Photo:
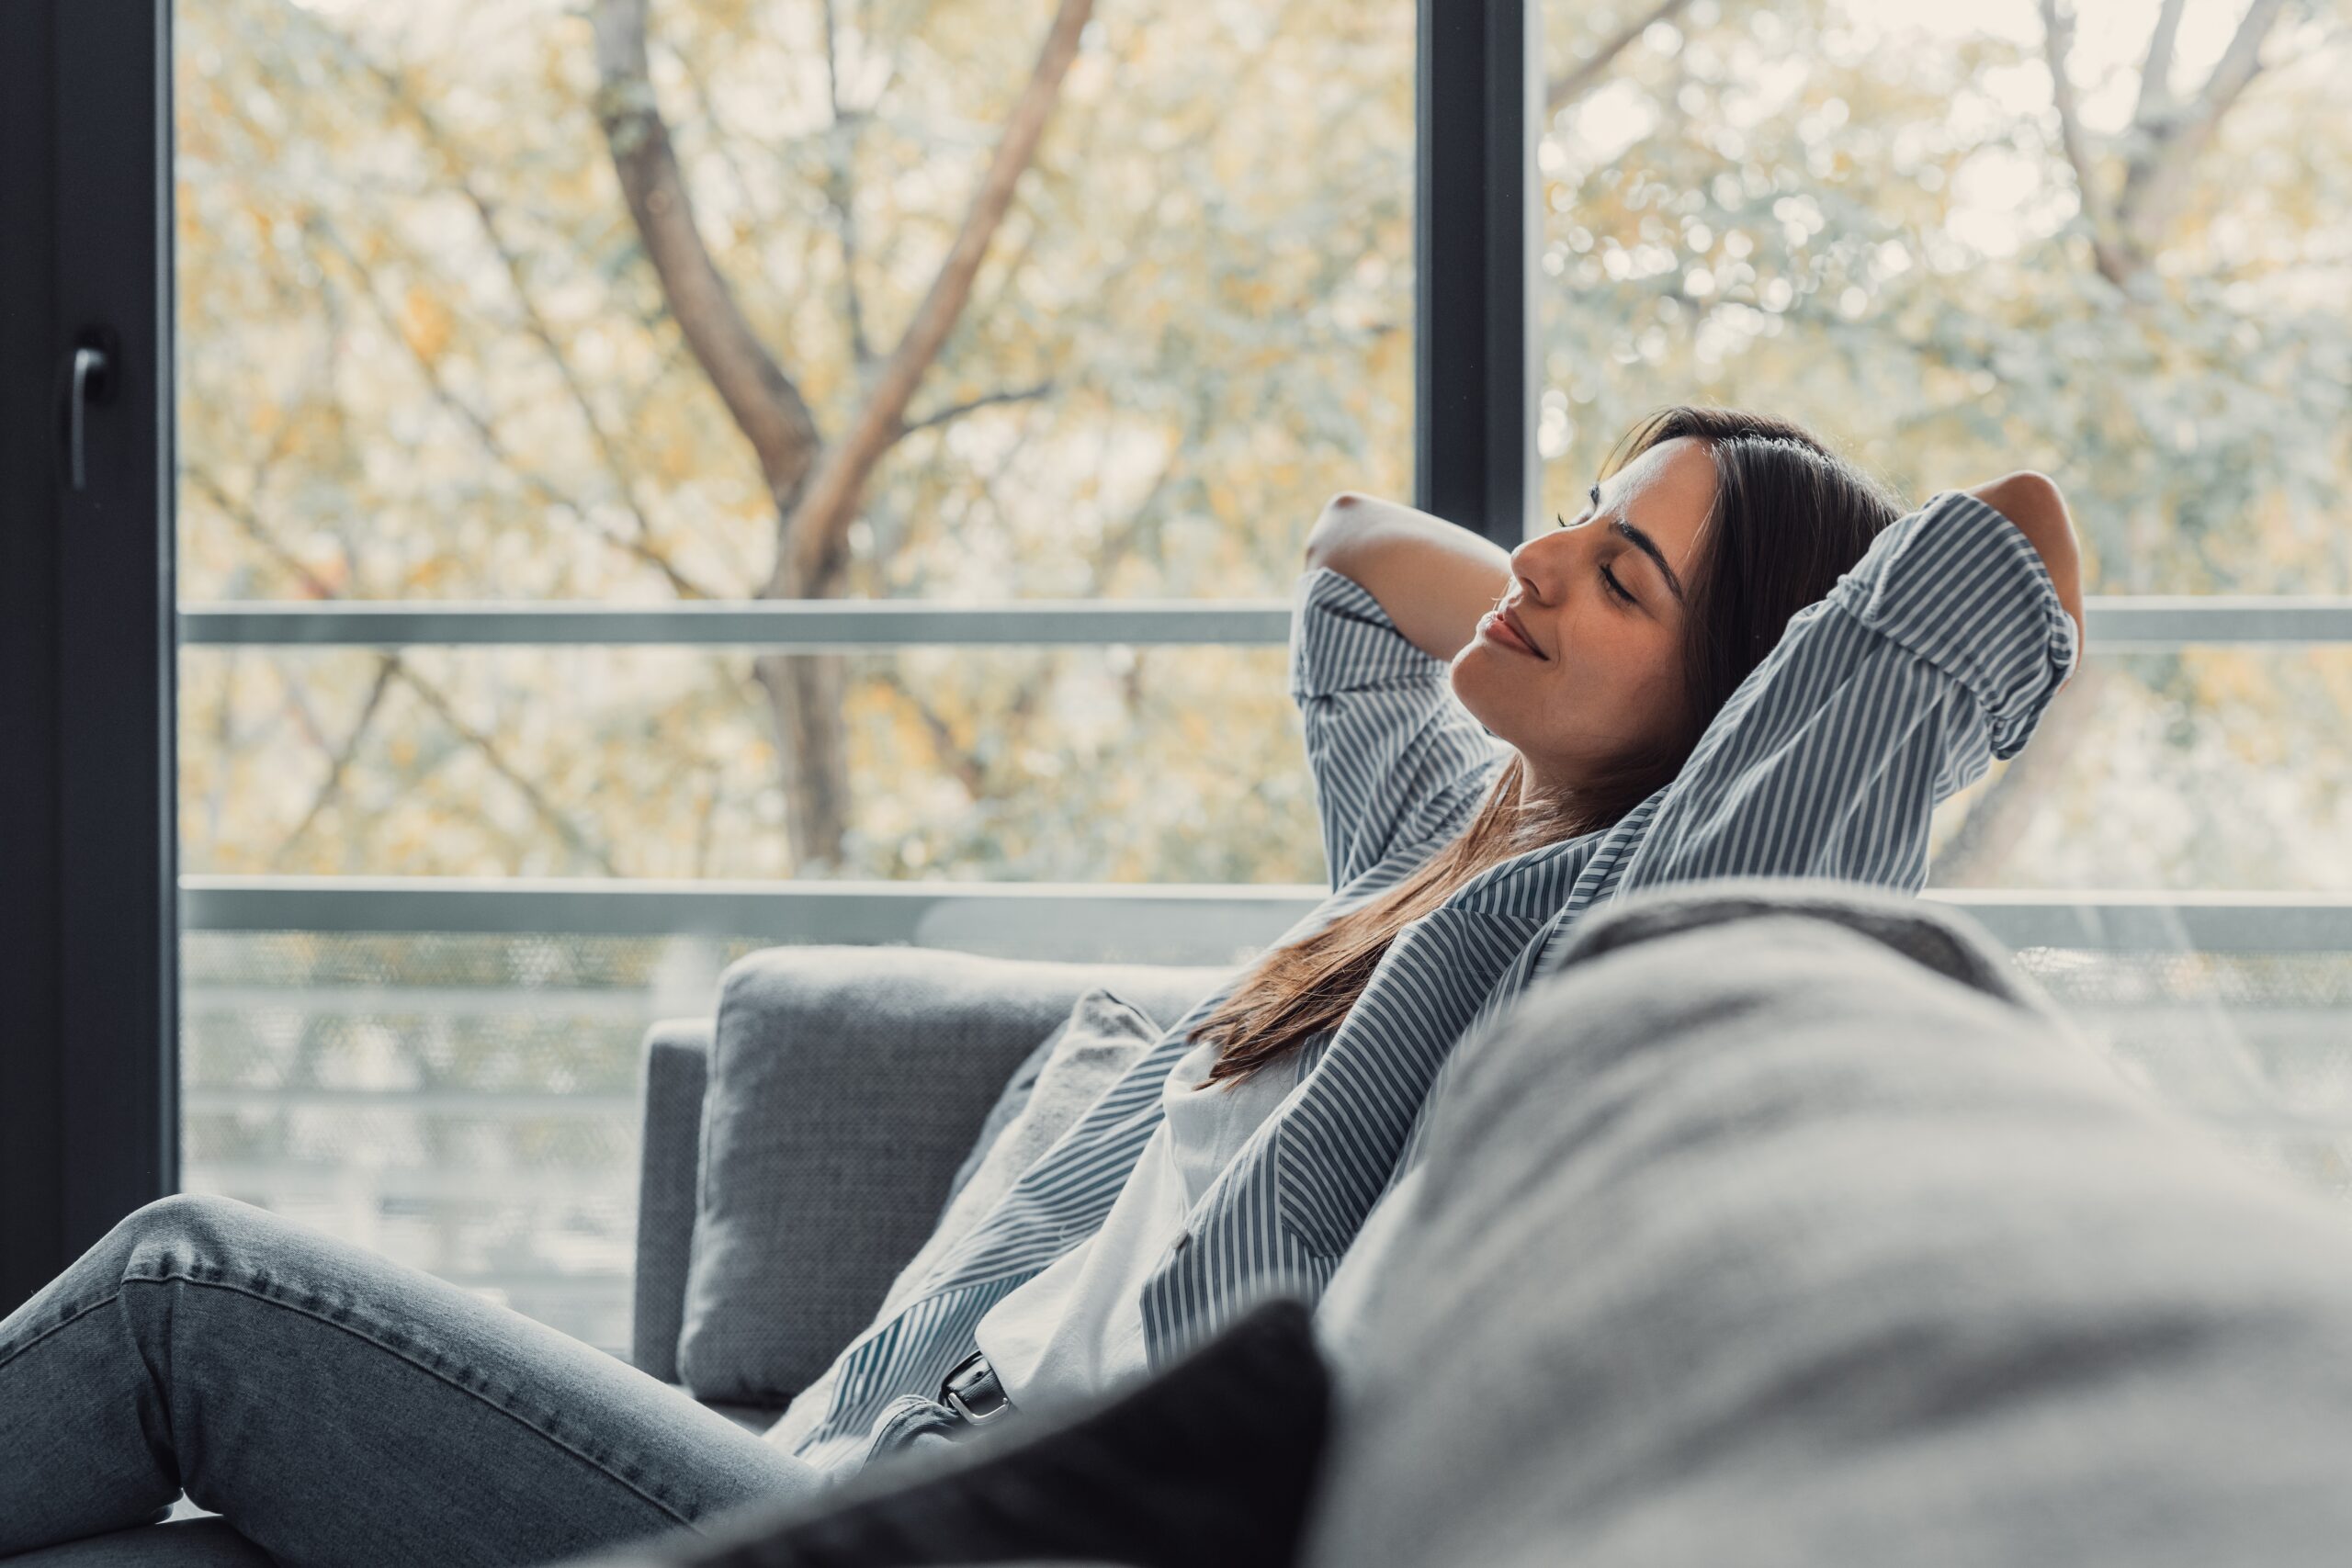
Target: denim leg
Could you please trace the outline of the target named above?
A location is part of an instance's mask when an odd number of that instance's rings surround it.
[[[746,1502],[816,1495],[824,1474],[642,1371],[557,1331],[372,1252],[233,1200],[181,1194],[140,1208],[0,1325],[0,1555],[161,1518],[182,1491],[282,1562],[322,1565],[519,1564],[551,1561],[678,1529]]]

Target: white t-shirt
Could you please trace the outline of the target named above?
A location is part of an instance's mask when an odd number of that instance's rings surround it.
[[[975,1337],[1015,1407],[1031,1410],[1067,1408],[1087,1402],[1114,1384],[1146,1371],[1141,1292],[1185,1229],[1187,1217],[1212,1183],[1296,1085],[1306,1053],[1295,1050],[1248,1077],[1197,1089],[1218,1056],[1216,1042],[1203,1041],[1174,1065],[1162,1089],[1163,1116],[1097,1232],[991,1307],[976,1326]]]

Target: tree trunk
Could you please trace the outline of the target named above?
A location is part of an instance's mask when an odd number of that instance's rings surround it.
[[[973,284],[1050,118],[1095,0],[1062,0],[952,243],[898,344],[876,370],[840,439],[825,442],[800,389],[759,340],[697,233],[688,186],[650,82],[647,36],[649,0],[595,0],[592,9],[599,78],[596,109],[633,221],[687,344],[756,453],[779,514],[778,550],[763,599],[820,598],[840,592],[849,560],[848,534],[872,474],[890,447],[910,429],[909,404],[969,303]],[[842,657],[837,654],[762,655],[753,665],[773,717],[796,875],[826,874],[839,870],[849,805]],[[960,405],[964,411],[1028,393],[996,393]],[[851,197],[837,185],[832,197],[845,211]]]
[[[754,660],[755,675],[766,695],[778,756],[790,845],[797,877],[839,874],[850,806],[846,736],[842,715],[845,692],[844,656],[833,653],[763,654]]]

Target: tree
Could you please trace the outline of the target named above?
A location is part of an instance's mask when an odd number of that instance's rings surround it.
[[[2076,19],[2066,0],[2041,0],[2045,51],[2062,147],[2077,187],[2080,216],[2096,271],[2132,302],[2161,308],[2164,291],[2153,266],[2226,116],[2261,69],[2260,50],[2285,7],[2284,0],[2251,0],[2224,53],[2197,92],[2177,101],[2171,89],[2176,39],[2186,0],[2163,0],[2148,40],[2131,123],[2116,141],[2124,168],[2110,191],[2092,134],[2086,128],[2069,62]],[[1937,879],[1951,886],[1990,886],[2004,873],[2036,812],[2044,807],[2056,783],[2079,765],[2098,714],[2114,687],[2116,667],[2109,660],[2088,659],[2078,682],[2052,711],[2031,747],[2007,766],[1975,802],[1936,861]],[[2110,308],[2129,312],[2133,306],[2120,301]]]
[[[775,502],[778,524],[775,560],[761,592],[767,598],[815,598],[838,594],[846,577],[848,534],[876,465],[889,447],[916,427],[936,426],[975,408],[1035,395],[1044,389],[1005,389],[911,419],[909,406],[972,298],[974,282],[1050,118],[1092,7],[1092,0],[1060,0],[1026,84],[1009,113],[959,231],[896,346],[870,365],[861,310],[850,307],[865,384],[841,434],[827,441],[797,382],[753,333],[695,229],[694,204],[647,71],[647,0],[596,0],[594,17],[600,83],[597,111],[633,220],[688,344],[753,451]],[[842,716],[843,689],[838,656],[765,657],[757,665],[775,724],[796,853],[805,874],[837,865],[848,808],[849,778]],[[843,246],[842,265],[848,300],[857,299],[854,196],[846,155],[836,164],[831,187]],[[832,0],[824,0],[826,65],[834,125],[844,126]]]

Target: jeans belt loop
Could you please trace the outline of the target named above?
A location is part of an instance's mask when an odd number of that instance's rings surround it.
[[[982,1352],[976,1350],[950,1371],[941,1384],[939,1401],[967,1421],[977,1424],[996,1418],[1012,1408],[999,1378]]]

